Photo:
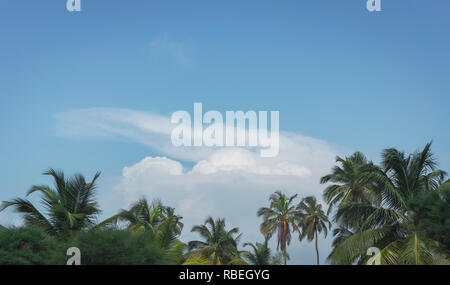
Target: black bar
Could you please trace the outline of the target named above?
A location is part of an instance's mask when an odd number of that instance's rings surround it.
[[[374,282],[382,284],[396,282],[403,282],[407,279],[423,280],[423,277],[428,276],[434,280],[438,280],[439,276],[449,273],[449,267],[443,266],[0,266],[0,275],[4,281],[9,274],[13,281],[38,280],[58,284],[68,281],[80,284],[96,282],[103,284],[107,280],[130,283],[142,278],[145,284],[154,284],[156,280],[161,280],[156,283],[163,285],[167,282],[206,284],[214,284],[234,282],[255,282],[267,284],[279,281],[295,280],[295,284],[307,283],[311,278],[317,282],[342,282],[359,283]]]

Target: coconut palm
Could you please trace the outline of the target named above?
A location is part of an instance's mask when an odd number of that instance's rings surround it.
[[[42,174],[47,175],[52,177],[55,183],[55,188],[45,185],[35,185],[28,191],[27,196],[35,192],[39,192],[42,194],[41,201],[45,213],[40,212],[28,199],[17,198],[10,201],[3,202],[0,206],[0,211],[13,206],[15,210],[23,215],[26,226],[32,226],[42,228],[49,234],[57,237],[63,239],[71,237],[74,233],[88,228],[94,225],[95,219],[100,212],[97,201],[95,199],[96,181],[101,173],[96,173],[93,179],[89,183],[80,173],[66,180],[63,172],[50,169]]]
[[[306,237],[309,242],[315,239],[315,244],[317,260],[317,265],[320,265],[318,243],[318,235],[323,232],[325,239],[328,233],[328,228],[331,228],[331,223],[328,218],[325,214],[320,203],[319,204],[314,196],[308,196],[301,201],[297,208],[300,213],[300,225],[302,229],[302,233],[300,236],[300,240],[302,240]]]
[[[266,238],[270,240],[274,233],[277,233],[277,250],[281,250],[283,254],[284,262],[286,266],[288,257],[287,251],[287,247],[290,243],[291,239],[291,229],[300,233],[300,229],[297,225],[296,220],[298,217],[298,211],[293,203],[297,196],[296,194],[290,197],[283,194],[278,190],[269,197],[270,204],[270,208],[260,208],[257,213],[258,217],[263,217],[263,222],[260,227],[261,232]]]
[[[150,203],[148,201],[146,198],[142,198],[133,203],[128,210],[121,209],[119,213],[103,221],[96,226],[98,228],[107,226],[116,225],[120,222],[125,223],[128,230],[137,231],[151,230],[152,231],[160,224],[163,218],[164,212],[164,207],[160,201],[156,199]]]
[[[281,265],[283,261],[283,257],[281,253],[273,256],[271,250],[268,246],[268,239],[265,239],[264,243],[255,243],[257,244],[249,243],[245,243],[243,247],[250,247],[253,252],[247,251],[241,254],[248,261],[250,265]]]
[[[333,250],[329,257],[329,262],[337,264],[349,264],[355,262],[363,263],[367,258],[361,257],[361,252],[365,252],[369,247],[376,247],[380,249],[378,257],[383,264],[423,264],[446,263],[440,254],[436,252],[433,242],[418,230],[418,221],[414,212],[408,205],[408,201],[420,194],[429,191],[436,191],[446,175],[444,171],[437,169],[437,165],[431,150],[431,142],[422,150],[409,155],[392,148],[384,150],[382,154],[382,171],[377,172],[376,178],[381,188],[379,192],[381,203],[359,202],[348,202],[338,208],[337,215],[341,224],[348,225],[363,220],[360,231],[341,240]]]
[[[182,217],[175,214],[174,208],[164,206],[159,199],[155,199],[150,204],[146,198],[142,198],[131,205],[129,210],[122,210],[117,214],[96,225],[96,229],[103,228],[107,228],[112,226],[117,227],[119,223],[125,223],[127,230],[138,232],[146,231],[151,233],[158,246],[163,249],[167,260],[174,264],[179,264],[182,260],[183,254],[187,249],[187,245],[178,240],[183,228]]]
[[[184,225],[181,221],[182,217],[175,214],[175,209],[168,207],[164,207],[164,216],[157,229],[158,237],[161,241],[162,247],[169,247],[172,242],[177,239],[178,236],[180,236]]]
[[[350,236],[351,236],[355,233],[351,231],[351,230],[344,226],[339,226],[333,230],[333,234],[334,238],[332,244],[333,247],[335,247],[342,241]]]
[[[96,226],[98,228],[116,225],[120,222],[126,224],[128,230],[135,231],[151,231],[156,233],[161,224],[168,219],[173,223],[171,228],[177,235],[181,234],[183,224],[181,221],[182,217],[175,215],[174,209],[163,205],[160,200],[156,199],[149,203],[146,198],[142,198],[132,204],[128,210],[122,210],[117,214],[103,221]]]
[[[199,256],[204,259],[207,258],[214,265],[226,264],[233,263],[234,259],[239,259],[239,253],[237,249],[237,246],[241,236],[237,227],[227,231],[224,219],[218,219],[214,220],[212,217],[208,217],[203,225],[194,226],[191,231],[197,233],[202,237],[203,241],[192,241],[188,243],[190,249],[194,251],[194,256]]]
[[[320,182],[321,184],[330,183],[334,183],[325,189],[323,196],[329,207],[327,214],[329,214],[334,207],[338,206],[347,201],[356,202],[371,202],[379,197],[373,192],[373,186],[375,182],[373,176],[373,172],[379,169],[360,152],[355,152],[352,156],[343,158],[337,156],[336,161],[341,166],[336,166],[332,169],[332,173],[321,178]]]

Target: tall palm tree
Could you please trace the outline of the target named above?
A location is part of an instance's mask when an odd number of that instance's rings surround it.
[[[377,256],[383,264],[421,264],[446,263],[434,249],[433,242],[425,237],[418,229],[418,221],[414,212],[408,205],[408,201],[420,194],[429,191],[435,191],[447,175],[444,171],[437,169],[437,165],[431,150],[431,142],[422,150],[409,155],[392,148],[384,150],[382,154],[382,170],[378,171],[376,177],[380,187],[379,192],[381,203],[357,202],[346,203],[338,209],[339,221],[343,224],[348,224],[363,219],[360,231],[343,238],[335,247],[329,257],[329,262],[337,264],[349,264],[355,262],[361,263],[366,260],[359,255],[371,247],[377,247],[381,250]]]
[[[16,211],[23,214],[24,219],[26,226],[33,226],[42,228],[49,234],[63,239],[71,237],[75,233],[81,230],[86,229],[94,225],[95,219],[100,212],[97,201],[95,199],[96,181],[101,174],[97,172],[91,182],[86,182],[85,178],[80,173],[66,180],[63,172],[50,169],[42,174],[49,175],[54,179],[55,185],[54,189],[46,185],[35,185],[28,191],[27,196],[35,192],[41,192],[42,196],[41,201],[42,205],[46,212],[42,214],[29,200],[18,198],[4,202],[0,206],[0,211],[10,207],[14,207]]]
[[[376,192],[377,181],[375,173],[381,170],[370,161],[366,157],[362,152],[356,152],[352,155],[344,158],[337,156],[336,161],[338,164],[333,168],[331,173],[321,178],[320,184],[333,183],[324,190],[323,197],[329,206],[327,213],[328,216],[332,211],[337,209],[348,203],[380,203],[382,197]],[[333,218],[336,223],[340,219],[339,227],[343,230],[350,232],[358,232],[363,221],[362,219],[356,220],[352,220],[351,224],[344,224],[340,216],[339,210]],[[363,251],[359,256],[363,256]]]
[[[237,246],[241,236],[237,227],[227,231],[226,227],[225,220],[221,219],[214,220],[212,217],[208,217],[203,225],[194,226],[191,231],[197,233],[202,237],[203,241],[192,241],[188,243],[191,250],[195,250],[203,256],[210,260],[212,265],[228,264],[238,257],[239,259],[239,253],[237,249]]]
[[[379,169],[360,152],[356,152],[349,157],[342,158],[337,156],[336,161],[340,166],[336,165],[332,170],[332,173],[322,177],[320,181],[321,184],[330,183],[334,183],[325,189],[323,196],[324,200],[328,203],[329,207],[327,214],[329,214],[333,208],[338,206],[348,201],[353,202],[371,202],[379,197],[373,191],[374,178],[373,173]]]
[[[331,223],[326,215],[323,210],[321,204],[317,202],[316,198],[313,196],[308,196],[301,201],[297,208],[300,213],[300,225],[302,228],[302,233],[300,236],[300,240],[307,238],[308,241],[311,241],[315,239],[315,244],[317,259],[317,265],[320,265],[318,243],[318,235],[323,232],[326,239],[328,228],[331,228]]]
[[[247,251],[242,254],[245,259],[248,260],[250,265],[281,265],[283,261],[282,262],[283,257],[281,253],[274,256],[272,255],[271,250],[268,246],[268,239],[265,239],[264,243],[255,243],[257,244],[249,243],[245,243],[243,247],[250,247],[252,250],[252,252]]]
[[[259,209],[257,213],[258,217],[263,217],[263,222],[260,228],[263,235],[268,239],[272,237],[274,233],[277,233],[277,250],[281,249],[284,259],[284,263],[286,266],[288,256],[287,251],[287,247],[290,243],[291,239],[291,228],[300,233],[300,229],[297,225],[296,220],[298,217],[298,211],[293,203],[297,196],[296,194],[290,197],[283,194],[278,190],[269,197],[270,204],[269,208],[264,207]]]

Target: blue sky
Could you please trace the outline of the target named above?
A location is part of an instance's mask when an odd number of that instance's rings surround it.
[[[193,102],[202,102],[205,109],[222,111],[231,110],[280,110],[280,130],[321,140],[337,154],[347,155],[359,149],[377,162],[382,148],[394,146],[409,152],[417,149],[433,139],[433,148],[443,169],[450,171],[450,142],[448,109],[450,88],[450,2],[445,0],[382,0],[382,13],[368,13],[363,0],[337,1],[326,0],[278,1],[131,1],[82,0],[82,13],[69,13],[65,8],[65,1],[4,1],[0,3],[0,154],[1,201],[24,195],[30,185],[50,182],[39,174],[50,166],[64,170],[68,173],[79,172],[91,177],[98,169],[103,172],[100,189],[102,197],[114,195],[111,191],[124,184],[123,167],[135,165],[146,157],[166,156],[180,162],[188,169],[199,161],[189,161],[131,138],[118,135],[89,137],[62,134],[61,129],[68,127],[60,122],[70,112],[90,108],[109,108],[109,113],[120,108],[168,117],[175,110],[192,110]],[[116,201],[104,205],[106,216],[125,206]],[[310,251],[302,255],[293,255],[293,262],[308,263]],[[10,213],[0,213],[0,221],[9,220]],[[151,190],[140,194],[153,196]],[[281,189],[285,180],[280,180]]]

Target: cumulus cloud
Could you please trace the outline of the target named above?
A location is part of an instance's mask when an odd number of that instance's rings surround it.
[[[192,226],[203,222],[208,215],[215,217],[226,217],[230,224],[241,228],[245,241],[261,240],[259,229],[260,219],[256,217],[257,208],[268,205],[267,197],[277,189],[291,195],[297,194],[301,197],[313,194],[320,199],[323,188],[319,183],[319,179],[328,172],[334,163],[336,151],[324,141],[290,132],[280,132],[280,151],[278,157],[262,158],[257,149],[243,148],[176,148],[171,146],[170,133],[172,126],[168,117],[132,110],[95,108],[93,109],[75,110],[58,115],[60,134],[71,138],[96,137],[121,137],[149,146],[161,156],[146,157],[132,165],[123,168],[120,180],[112,193],[121,203],[121,207],[126,207],[135,200],[144,196],[150,199],[159,198],[166,204],[176,208],[178,213],[183,216],[186,228],[183,234],[183,240],[198,238],[189,232]],[[313,258],[314,250],[303,246],[293,257],[294,262],[304,263],[300,254]],[[191,167],[186,167],[185,160],[193,162]]]
[[[218,150],[205,160],[201,160],[193,167],[192,172],[202,174],[212,174],[222,172],[239,171],[241,172],[262,175],[288,175],[300,177],[304,177],[311,176],[311,171],[307,168],[298,164],[286,161],[279,161],[271,159],[261,158],[257,153],[244,149],[229,148]]]

